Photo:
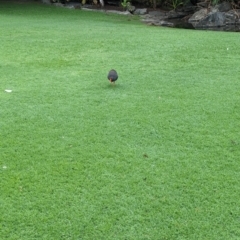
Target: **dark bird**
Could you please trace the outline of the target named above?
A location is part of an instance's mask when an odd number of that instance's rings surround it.
[[[114,82],[118,79],[118,75],[116,71],[117,70],[112,69],[113,70],[110,70],[107,77],[108,79],[111,83],[116,83]]]

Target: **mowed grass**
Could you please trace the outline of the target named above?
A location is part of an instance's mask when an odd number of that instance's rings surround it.
[[[0,160],[1,185],[0,238],[10,240],[47,239],[162,239],[240,239],[240,83],[239,70],[240,62],[239,33],[215,32],[152,27],[141,24],[138,19],[115,15],[57,8],[36,4],[1,4],[0,9]],[[114,87],[110,85],[106,77],[111,68],[118,70],[119,79]],[[13,93],[6,93],[4,89],[11,89]]]

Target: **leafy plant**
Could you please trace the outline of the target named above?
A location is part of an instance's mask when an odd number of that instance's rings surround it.
[[[218,4],[220,1],[221,0],[211,0],[211,4],[214,6]]]
[[[121,4],[125,10],[127,8],[129,4],[131,4],[129,0],[123,0],[121,3]]]
[[[165,3],[165,5],[169,7],[174,10],[175,10],[180,6],[182,6],[189,2],[189,0],[167,0]]]
[[[184,5],[184,1],[180,0],[172,0],[172,5],[174,10],[178,7],[182,5]]]

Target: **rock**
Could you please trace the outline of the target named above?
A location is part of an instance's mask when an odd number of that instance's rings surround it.
[[[59,7],[64,7],[64,4],[60,3],[53,3],[54,6]]]
[[[233,25],[238,24],[240,23],[239,19],[240,20],[239,18],[240,14],[240,10],[231,10],[226,13],[225,14],[226,20],[226,24],[229,25]]]
[[[206,29],[207,28],[211,28],[222,27],[226,25],[225,20],[226,18],[225,13],[221,12],[212,12],[198,22],[195,26],[195,28],[202,28]]]
[[[217,5],[209,9],[205,8],[201,9],[193,14],[189,19],[188,22],[190,23],[196,28],[206,29],[211,28],[217,28],[226,26],[227,24],[230,25],[237,24],[238,14],[236,11],[231,10],[231,4],[228,2],[224,2],[222,3]]]
[[[223,2],[223,3],[217,5],[209,9],[205,8],[201,9],[193,14],[189,19],[188,22],[192,24],[196,29],[221,29],[228,29],[230,28],[226,26],[233,25],[237,26],[240,22],[239,23],[240,10],[231,10],[231,4],[227,2]]]
[[[104,12],[109,13],[113,13],[123,15],[130,15],[132,14],[128,11],[123,11],[125,12],[114,10],[107,10]]]
[[[47,4],[51,4],[51,0],[42,0],[42,3]]]
[[[147,8],[142,8],[144,9],[136,9],[134,12],[135,15],[142,15],[147,14]]]
[[[231,2],[224,2],[215,6],[214,7],[213,9],[220,12],[227,12],[231,10],[232,8],[231,4],[229,3]]]
[[[81,5],[85,8],[87,8],[91,9],[92,5],[86,4],[82,5],[84,4]]]
[[[155,22],[155,19],[154,19],[150,17],[151,18],[145,17],[140,20],[145,23],[150,23]]]
[[[161,26],[170,27],[174,27],[174,23],[173,23],[166,21],[163,20],[159,22]]]
[[[167,13],[162,11],[150,11],[148,14],[151,16],[157,17],[161,17],[159,18],[163,17],[167,17]]]
[[[127,10],[131,13],[133,13],[136,9],[136,7],[130,4],[132,3],[128,2],[127,6]]]
[[[186,16],[187,15],[189,15],[185,12],[172,10],[167,13],[168,19],[182,18]]]
[[[105,12],[103,13],[108,12],[102,9],[94,9],[90,8],[83,6],[85,7],[81,7],[81,10],[89,11],[96,12]]]
[[[65,4],[65,7],[71,9],[80,9],[81,8],[81,4],[76,2],[73,2]]]
[[[174,27],[174,24],[166,21],[151,21],[147,23],[147,25],[152,26],[159,26],[170,27]]]
[[[66,8],[74,10],[76,8],[74,6],[70,5],[64,7],[66,7]]]
[[[159,22],[165,20],[167,17],[165,12],[152,11],[147,14],[143,15],[141,15],[141,21],[149,24],[152,23],[154,23],[151,25],[160,25]]]
[[[208,12],[208,10],[206,9],[202,9],[196,12],[189,18],[188,22],[191,23],[195,28],[195,24],[196,26],[199,22],[201,20],[207,16]]]

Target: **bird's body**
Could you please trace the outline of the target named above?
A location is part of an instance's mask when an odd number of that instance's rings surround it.
[[[116,83],[114,82],[118,79],[118,75],[116,71],[117,70],[112,69],[113,70],[110,70],[107,77],[108,79],[111,83]]]

